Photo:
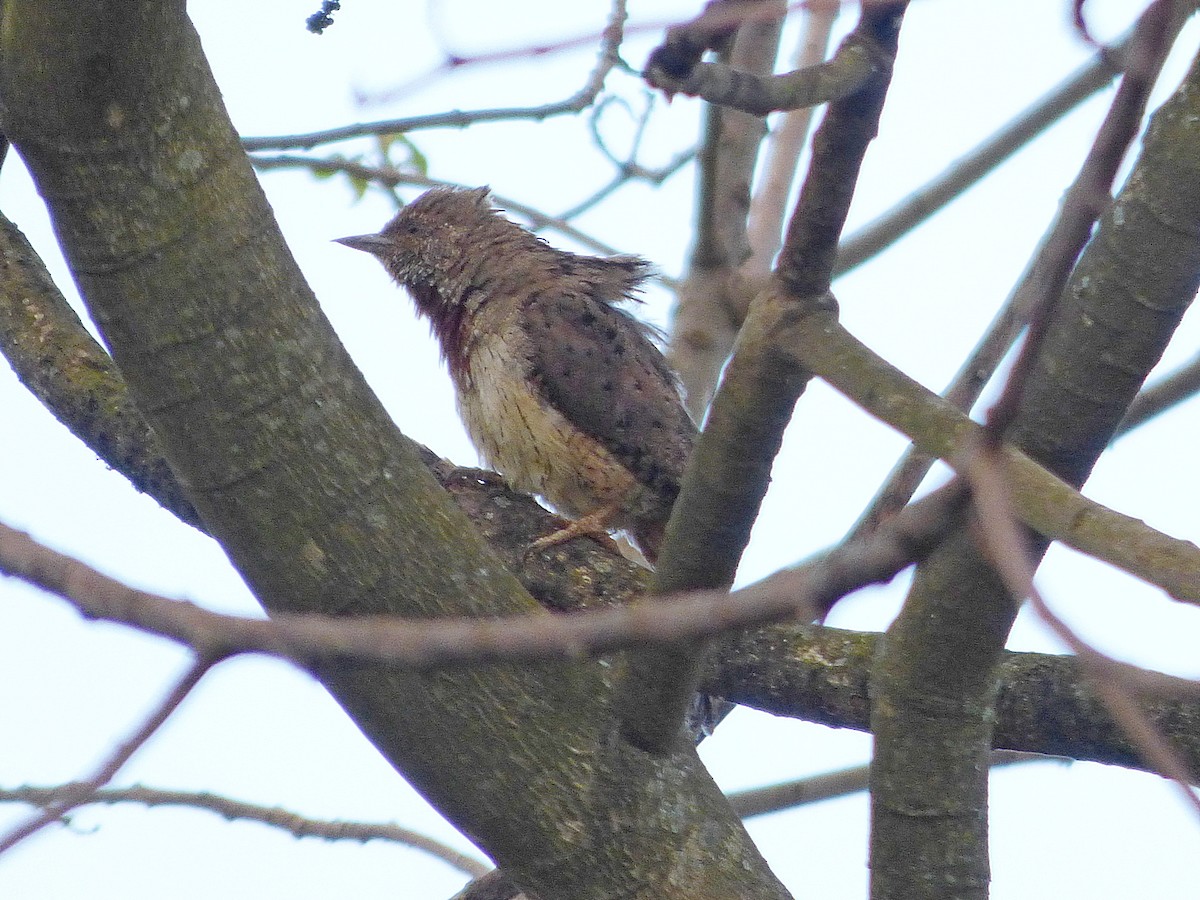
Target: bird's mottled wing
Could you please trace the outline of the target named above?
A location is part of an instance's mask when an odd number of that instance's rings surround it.
[[[581,285],[586,293],[609,303],[619,303],[627,299],[642,302],[636,296],[643,282],[652,272],[652,266],[648,261],[638,256],[624,255],[601,258],[583,256],[559,251],[558,258],[562,273]]]
[[[572,424],[597,438],[642,484],[673,502],[697,430],[681,404],[672,371],[647,336],[646,327],[622,310],[592,296],[552,296],[539,293],[528,300],[526,309],[533,346],[531,363],[535,382],[551,404]]]

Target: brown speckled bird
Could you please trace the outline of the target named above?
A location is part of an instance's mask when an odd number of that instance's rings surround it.
[[[487,188],[469,190],[436,188],[412,202],[377,234],[341,238],[340,243],[373,254],[412,296],[419,312],[429,319],[456,387],[460,415],[480,454],[513,488],[540,495],[575,523],[534,543],[535,549],[582,534],[625,528],[648,559],[654,562],[697,430],[683,407],[674,375],[643,325],[616,304],[631,298],[647,275],[648,264],[637,256],[587,257],[554,248],[492,209]]]

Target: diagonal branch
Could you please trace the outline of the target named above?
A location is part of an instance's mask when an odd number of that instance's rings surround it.
[[[717,62],[700,62],[683,78],[676,78],[668,71],[652,63],[645,72],[646,80],[670,96],[677,93],[699,97],[707,102],[763,117],[772,112],[807,108],[844,99],[859,91],[872,77],[891,66],[891,60],[877,58],[878,45],[870,42],[847,41],[829,61],[781,75],[758,75]]]
[[[804,370],[788,362],[779,349],[776,336],[760,328],[763,317],[752,308],[703,433],[690,460],[664,542],[655,579],[655,593],[664,594],[700,588],[726,589],[731,583],[769,481],[770,470],[795,403],[809,378]],[[824,305],[840,232],[865,150],[874,136],[891,74],[884,72],[853,97],[832,104],[814,141],[814,160],[791,223],[774,280],[775,289],[754,305],[789,308],[799,316]],[[694,691],[697,676],[696,650],[634,655],[617,699],[625,737],[637,746],[659,754],[678,739],[684,711]],[[864,7],[853,39],[877,41],[885,58],[895,53],[904,3],[873,3]]]
[[[58,820],[75,808],[87,802],[88,798],[112,779],[126,762],[153,736],[218,660],[214,657],[202,657],[197,659],[127,740],[121,743],[90,779],[72,785],[35,816],[0,837],[0,855],[41,829]]]
[[[187,524],[202,529],[200,518],[158,448],[153,432],[129,397],[123,381],[107,352],[88,332],[56,286],[39,257],[13,223],[0,214],[0,323],[0,354],[6,357],[21,381],[40,402],[109,466],[125,475],[137,490],[147,493]]]
[[[285,831],[296,838],[315,837],[331,841],[345,840],[363,842],[378,840],[400,844],[424,851],[469,876],[477,877],[491,870],[490,866],[422,833],[390,823],[316,820],[276,807],[266,807],[207,792],[158,789],[136,785],[130,787],[93,789],[78,805],[133,803],[148,807],[177,806],[210,811],[227,820],[252,821]],[[89,785],[68,784],[51,787],[24,786],[8,789],[0,788],[0,803],[21,802],[44,808],[51,808],[64,796],[74,796],[82,789],[91,789]]]
[[[1101,91],[1123,70],[1129,39],[1125,38],[1113,47],[1100,50],[1091,61],[961,159],[951,165],[934,180],[913,192],[901,203],[844,240],[839,252],[837,271],[840,276],[882,251],[938,212],[1083,102]]]
[[[751,254],[743,266],[743,274],[752,279],[769,275],[781,243],[786,216],[786,209],[796,177],[800,157],[806,143],[813,117],[813,108],[790,111],[775,120],[768,138],[760,175],[757,180],[748,218],[748,238]],[[818,64],[826,59],[831,33],[841,7],[839,0],[814,0],[804,9],[802,29],[791,64],[801,68]]]
[[[1160,414],[1193,397],[1200,391],[1200,357],[1197,357],[1145,388],[1133,401],[1113,436],[1113,442]]]
[[[1172,3],[1161,0],[1152,5],[1142,17],[1129,46],[1127,68],[1114,99],[1078,175],[1066,193],[1060,213],[1031,266],[1025,283],[1030,293],[1030,329],[1002,393],[988,413],[984,439],[997,446],[1018,413],[1024,389],[1053,319],[1054,306],[1063,292],[1074,267],[1092,233],[1093,225],[1111,202],[1111,191],[1120,165],[1139,130],[1150,94],[1171,45]]]
[[[1139,708],[1132,691],[1133,681],[1126,675],[1131,667],[1121,666],[1083,641],[1051,611],[1035,585],[1033,576],[1036,564],[1021,528],[1012,514],[1004,471],[1004,462],[985,432],[982,444],[966,453],[960,465],[971,485],[973,502],[978,512],[975,529],[981,549],[1018,604],[1029,597],[1039,615],[1078,657],[1082,668],[1113,717],[1145,758],[1161,775],[1174,781],[1196,812],[1200,814],[1200,799],[1189,785],[1190,778],[1186,763],[1153,726]]]
[[[773,621],[820,618],[840,597],[869,583],[885,582],[928,552],[952,525],[963,497],[950,487],[912,506],[869,539],[832,549],[810,564],[781,572],[738,592],[701,591],[663,603],[640,603],[570,615],[535,614],[488,618],[403,619],[390,616],[333,617],[319,614],[280,613],[268,620],[217,614],[191,604],[131,588],[4,525],[0,525],[0,571],[59,595],[90,619],[122,623],[187,646],[206,659],[248,652],[267,653],[316,672],[328,665],[370,661],[416,671],[517,660],[575,659],[625,648],[689,643],[734,629]]]
[[[1014,481],[1014,505],[1019,518],[1038,533],[1114,565],[1165,590],[1175,600],[1200,604],[1200,550],[1195,544],[1162,534],[1136,518],[1113,511],[1090,499],[1020,451],[1006,447]],[[838,322],[790,321],[780,317],[769,328],[785,338],[798,361],[872,415],[911,438],[920,451],[950,462],[982,428],[958,409],[888,363],[847,332]]]
[[[612,10],[601,36],[601,50],[596,64],[581,89],[564,100],[534,106],[484,109],[468,111],[454,110],[441,113],[346,126],[301,134],[242,138],[242,145],[248,151],[295,149],[310,149],[318,145],[362,137],[390,135],[435,128],[462,128],[481,123],[520,120],[542,121],[560,115],[578,113],[592,104],[603,88],[607,76],[620,61],[618,51],[623,38],[626,9],[625,0],[613,0]]]
[[[750,205],[750,185],[766,127],[762,119],[734,110],[705,105],[703,137],[697,152],[697,182],[694,235],[686,273],[677,291],[677,300],[673,312],[668,361],[679,376],[689,413],[698,422],[703,421],[744,314],[746,290],[737,272],[748,254],[747,211]],[[775,10],[780,17],[749,21],[739,29],[731,47],[721,53],[730,63],[750,72],[767,73],[773,70],[779,44],[782,4],[779,0],[759,1],[761,11]]]
[[[729,795],[728,799],[735,812],[744,818],[776,812],[869,791],[870,765],[862,765],[779,783],[760,788],[747,789]],[[1057,759],[1046,755],[1005,750],[994,750],[990,764],[995,767]]]

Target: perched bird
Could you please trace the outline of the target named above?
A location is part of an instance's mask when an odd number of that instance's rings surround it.
[[[516,489],[543,496],[559,512],[577,521],[532,545],[541,548],[583,534],[625,528],[650,562],[655,560],[697,430],[682,404],[676,380],[645,326],[616,304],[632,298],[649,271],[647,262],[632,255],[598,259],[559,250],[499,214],[491,205],[488,190],[435,188],[408,205],[378,233],[342,238],[338,242],[376,256],[398,284],[408,289],[420,313],[429,319],[456,388],[460,415],[481,456]]]

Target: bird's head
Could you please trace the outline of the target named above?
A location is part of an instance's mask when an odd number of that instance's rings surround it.
[[[443,287],[462,272],[463,260],[472,256],[479,231],[498,219],[489,199],[489,188],[474,189],[436,188],[426,192],[403,209],[377,233],[338,238],[336,242],[374,255],[398,283],[418,291],[432,287]]]

